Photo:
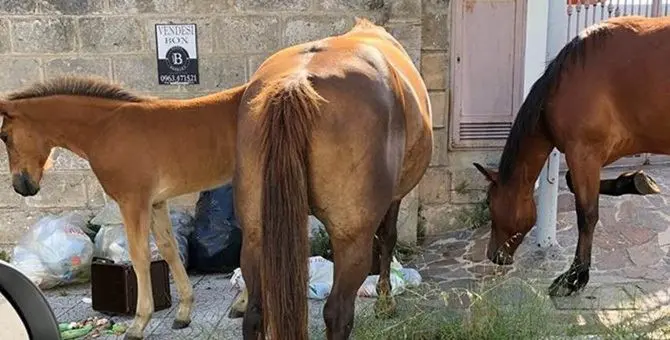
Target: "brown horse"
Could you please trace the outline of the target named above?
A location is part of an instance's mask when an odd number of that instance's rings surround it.
[[[131,259],[137,277],[138,293],[136,317],[126,334],[126,339],[141,339],[145,328],[153,313],[153,298],[150,279],[149,231],[153,232],[162,256],[167,262],[177,285],[180,301],[172,328],[183,328],[189,326],[193,300],[192,286],[176,249],[176,241],[172,233],[166,200],[173,197],[222,185],[232,180],[235,164],[236,130],[238,106],[246,87],[240,86],[218,93],[189,100],[157,100],[139,97],[117,86],[91,79],[66,77],[57,79],[10,94],[7,100],[0,100],[0,111],[3,121],[0,137],[6,145],[14,190],[25,197],[35,195],[39,190],[44,166],[53,147],[63,147],[88,160],[104,191],[119,204],[125,225]]]
[[[354,27],[344,34],[293,46],[279,51],[267,59],[250,79],[240,107],[238,126],[235,183],[236,212],[244,232],[241,265],[249,296],[243,323],[244,339],[255,339],[266,334],[277,340],[308,340],[307,325],[308,231],[305,227],[310,211],[326,225],[334,253],[334,284],[323,311],[328,339],[346,339],[352,331],[356,293],[371,268],[372,244],[376,233],[381,246],[378,312],[395,307],[390,292],[389,270],[392,251],[396,241],[396,222],[401,199],[419,182],[427,168],[432,154],[432,134],[431,111],[426,86],[406,51],[384,28],[358,18]]]
[[[551,296],[565,296],[584,288],[588,282],[594,229],[598,219],[598,200],[605,187],[600,180],[600,169],[622,157],[640,153],[670,154],[670,98],[670,71],[666,66],[670,50],[670,18],[617,17],[589,27],[564,47],[533,86],[519,111],[502,154],[498,172],[475,163],[476,168],[489,180],[488,199],[492,220],[491,235],[486,257],[498,264],[511,264],[516,249],[535,222],[536,212],[533,197],[533,185],[550,151],[555,147],[565,154],[570,171],[569,182],[574,191],[579,234],[575,258],[568,271],[556,278],[548,290]]]

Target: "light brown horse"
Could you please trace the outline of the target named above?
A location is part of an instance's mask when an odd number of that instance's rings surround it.
[[[35,195],[39,190],[44,166],[53,147],[63,147],[88,160],[104,191],[119,204],[129,242],[129,253],[137,277],[138,293],[136,317],[126,334],[126,339],[141,339],[145,328],[153,313],[153,300],[150,278],[149,231],[153,231],[162,257],[167,261],[181,298],[172,328],[183,328],[189,326],[193,300],[192,287],[178,253],[170,222],[166,200],[176,196],[219,186],[232,180],[235,164],[236,130],[238,106],[246,87],[240,86],[218,93],[188,100],[156,100],[136,96],[117,86],[91,79],[66,77],[36,84],[24,90],[9,94],[6,100],[0,100],[0,111],[3,121],[0,137],[6,145],[14,190],[25,197]]]
[[[393,309],[395,304],[390,294],[389,266],[396,239],[396,221],[401,200],[421,179],[429,163],[432,152],[431,109],[425,84],[404,48],[383,28],[363,19],[357,19],[354,27],[344,34],[283,49],[268,58],[251,78],[241,103],[238,123],[236,172],[234,177],[236,212],[244,232],[241,265],[249,296],[243,323],[244,339],[255,339],[266,334],[276,340],[308,340],[307,325],[308,231],[305,227],[310,211],[324,223],[331,240],[334,257],[334,284],[323,311],[328,339],[346,339],[352,331],[356,293],[370,270],[373,239],[376,232],[381,248],[378,311]]]
[[[534,183],[553,146],[564,153],[570,170],[569,181],[574,191],[579,235],[575,258],[569,270],[555,279],[549,290],[551,296],[566,296],[583,288],[588,284],[594,228],[598,220],[598,194],[611,185],[600,182],[600,169],[622,157],[640,153],[670,154],[670,69],[666,66],[670,52],[670,18],[617,17],[589,27],[565,46],[548,66],[545,72],[534,84],[519,111],[502,154],[498,172],[475,163],[476,168],[489,180],[488,198],[492,221],[491,236],[487,251],[488,258],[498,264],[511,264],[516,249],[535,222],[536,214],[533,192]]]

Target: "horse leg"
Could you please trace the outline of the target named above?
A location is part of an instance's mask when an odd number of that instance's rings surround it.
[[[150,259],[149,236],[150,223],[151,216],[149,210],[149,202],[144,202],[130,201],[120,203],[119,201],[128,241],[130,258],[135,273],[138,290],[137,303],[135,317],[124,338],[126,340],[138,340],[143,339],[143,332],[153,314],[154,306],[150,274]]]
[[[575,158],[569,157],[568,163],[571,168],[576,170],[572,179],[575,189],[576,210],[579,235],[575,257],[569,270],[555,279],[549,289],[549,295],[554,296],[567,296],[584,288],[588,282],[594,229],[599,217],[599,184],[600,164],[588,157],[586,152],[582,158],[579,154],[577,161],[569,162]]]
[[[245,283],[245,288],[247,296],[246,309],[243,316],[243,339],[248,340],[265,339],[265,334],[264,330],[262,304],[260,266],[259,248],[252,245],[259,245],[260,238],[260,234],[255,234],[259,237],[253,239],[252,233],[245,232],[243,239],[242,251],[241,252],[242,272]]]
[[[605,179],[600,181],[600,186],[599,193],[603,195],[614,196],[619,196],[627,194],[640,195],[658,194],[660,191],[655,181],[641,170],[631,172],[627,172],[620,175],[615,179]],[[574,193],[574,189],[572,184],[570,171],[567,171],[565,177],[570,192]]]
[[[379,243],[379,280],[376,288],[378,296],[375,306],[375,315],[380,318],[385,318],[393,316],[396,311],[396,302],[391,293],[390,270],[390,266],[392,261],[393,251],[397,241],[397,230],[396,226],[400,203],[402,201],[394,201],[391,205],[380,225],[376,233]]]
[[[366,278],[371,266],[370,250],[372,246],[374,226],[378,226],[381,216],[377,221],[370,223],[341,223],[340,221],[354,222],[349,219],[328,219],[338,223],[328,226],[334,257],[334,274],[333,287],[323,309],[323,315],[326,326],[327,340],[348,339],[353,327],[355,302],[358,290]],[[338,236],[338,231],[346,229],[346,233]]]
[[[175,237],[174,237],[169,216],[168,205],[164,200],[163,202],[155,203],[152,208],[153,213],[151,226],[161,255],[168,264],[177,286],[177,290],[180,297],[180,301],[176,316],[172,326],[173,329],[181,329],[187,327],[191,321],[190,317],[193,304],[193,289],[183,264],[179,255]]]

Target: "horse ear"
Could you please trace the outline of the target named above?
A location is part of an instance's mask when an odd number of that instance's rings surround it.
[[[472,164],[477,168],[477,170],[481,173],[486,177],[488,181],[495,183],[497,182],[498,178],[498,173],[492,170],[484,168],[483,166],[476,162]]]

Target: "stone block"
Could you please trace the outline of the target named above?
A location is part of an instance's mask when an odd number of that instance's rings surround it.
[[[156,59],[154,55],[150,56],[143,56],[119,56],[112,59],[113,80],[132,90],[140,92],[143,91],[175,91],[179,88],[173,86],[158,85],[158,76],[157,72]]]
[[[419,195],[421,204],[443,204],[448,202],[450,198],[451,178],[448,168],[442,167],[431,167],[433,168],[428,168],[419,185]]]
[[[87,204],[89,208],[99,208],[104,206],[107,201],[107,197],[104,191],[97,178],[92,171],[88,171],[86,177],[87,200]]]
[[[458,168],[452,170],[452,185],[451,190],[459,191],[476,190],[486,190],[488,187],[488,182],[484,176],[473,166],[466,168]]]
[[[202,60],[200,67],[200,75],[201,85],[193,88],[196,89],[221,90],[243,84],[246,80],[246,59],[238,56],[234,57],[213,56]]]
[[[0,53],[8,53],[11,51],[11,47],[10,40],[11,42],[10,28],[10,24],[9,20],[5,19],[0,19]]]
[[[85,207],[87,204],[87,197],[86,178],[83,174],[68,172],[64,173],[54,172],[45,172],[41,182],[41,191],[35,196],[26,198],[26,202],[29,206],[37,208],[66,208]]]
[[[481,202],[486,199],[486,190],[455,190],[451,191],[450,202],[453,204],[469,204]]]
[[[37,12],[37,0],[2,0],[0,3],[0,14],[19,14],[17,15],[33,14]]]
[[[108,80],[111,79],[110,68],[111,70],[111,61],[107,58],[94,58],[73,57],[69,58],[59,58],[46,60],[44,66],[45,74],[45,78],[51,78],[62,75],[94,75]]]
[[[457,151],[453,150],[449,153],[448,162],[451,168],[470,168],[475,169],[472,162],[477,162],[486,167],[489,167],[497,169],[501,153],[501,150],[479,150],[475,151],[469,150],[461,150]]]
[[[422,204],[419,213],[422,229],[425,236],[435,236],[451,230],[463,229],[462,225],[459,228],[456,224],[456,214],[458,210],[457,206],[443,204],[434,206]]]
[[[6,150],[4,143],[0,143],[0,174],[9,173],[9,167],[8,158]]]
[[[80,0],[76,1],[68,0],[40,0],[38,4],[39,13],[62,15],[85,15],[98,14],[104,12],[104,1],[96,0]]]
[[[126,53],[131,52],[141,51],[143,42],[142,33],[142,26],[139,19],[130,17],[87,17],[79,19],[79,26],[81,41],[81,48],[83,52],[109,53],[122,52]]]
[[[0,69],[5,70],[4,72],[0,72],[0,91],[13,91],[25,86],[29,85],[40,80],[40,64],[39,60],[30,58],[5,58],[0,61]]]
[[[436,13],[449,13],[451,0],[422,0],[422,7],[423,7],[422,11],[423,15],[427,14]]]
[[[445,128],[447,123],[447,119],[448,97],[446,91],[430,91],[429,94],[431,104],[432,114],[432,120],[433,128]]]
[[[448,136],[447,129],[435,129],[433,132],[433,145],[432,156],[430,166],[444,166],[448,164]]]
[[[244,11],[247,10],[257,10],[266,11],[270,10],[293,11],[299,11],[309,9],[311,0],[234,0],[234,5],[236,9]]]
[[[145,35],[146,40],[145,45],[145,50],[151,50],[152,55],[156,55],[156,33],[155,24],[196,24],[197,48],[199,59],[202,59],[202,53],[210,53],[214,50],[213,25],[213,19],[206,17],[200,17],[194,16],[192,17],[173,17],[147,18],[145,26]]]
[[[447,50],[449,46],[449,38],[450,24],[449,15],[445,13],[446,14],[424,14],[422,20],[422,31],[421,36],[423,41],[422,46],[424,50]]]
[[[2,231],[0,234],[0,243],[5,244],[15,244],[29,229],[33,225],[42,217],[48,213],[46,212],[34,209],[32,210],[0,210],[0,227]]]
[[[252,55],[248,57],[248,80],[254,72],[255,73],[260,66],[267,58],[273,54],[273,52],[271,52],[264,54]]]
[[[80,157],[74,153],[68,150],[63,148],[57,147],[51,152],[52,168],[55,170],[86,170],[90,169],[90,164],[84,159]]]
[[[316,3],[320,3],[319,8],[327,11],[373,11],[382,10],[385,5],[385,0],[323,0]]]
[[[417,187],[411,191],[402,199],[398,216],[397,225],[398,241],[408,245],[413,245],[417,243],[417,237],[419,202]]]
[[[74,22],[71,18],[47,18],[13,19],[11,26],[12,26],[13,48],[14,52],[23,53],[56,53],[71,52],[76,49],[76,32]]]
[[[346,17],[306,16],[292,17],[287,19],[283,36],[283,41],[285,46],[297,44],[320,39],[335,35],[341,34],[347,31],[352,27],[353,19]]]
[[[24,206],[24,198],[13,190],[12,181],[12,175],[8,173],[0,175],[0,208],[16,208]]]
[[[276,17],[265,15],[261,16],[225,16],[216,19],[215,24],[217,34],[215,40],[216,51],[226,53],[256,53],[277,50],[280,46],[281,37],[280,20]]]
[[[200,0],[196,1],[188,0],[109,0],[110,11],[114,13],[130,14],[141,13],[164,13],[187,14],[191,13],[204,14],[216,14],[222,11],[230,9],[229,1],[219,0]]]
[[[421,63],[421,73],[428,90],[445,90],[447,87],[448,71],[448,57],[447,53],[440,53],[428,52],[422,54]]]
[[[405,19],[418,18],[421,14],[422,9],[421,6],[422,0],[396,0],[391,2],[388,6],[390,6],[390,16],[393,18]]]
[[[421,36],[421,26],[414,24],[392,24],[387,26],[387,31],[398,40],[405,50],[421,50],[422,39]]]

